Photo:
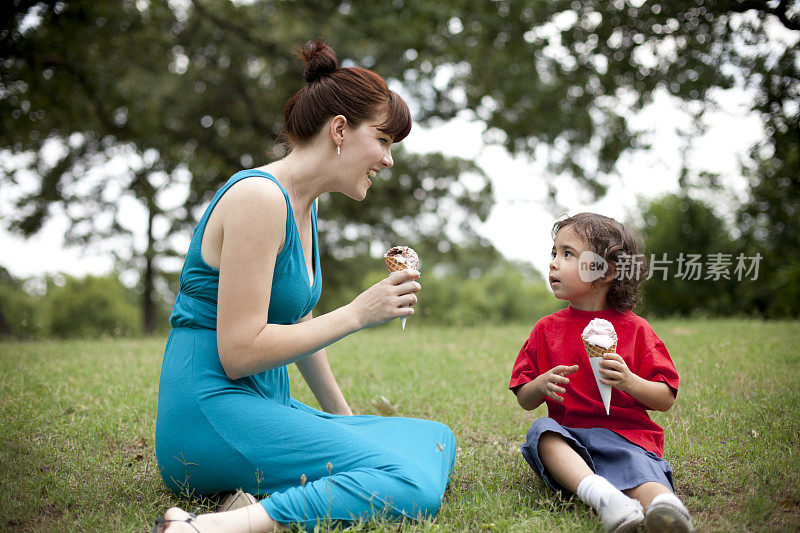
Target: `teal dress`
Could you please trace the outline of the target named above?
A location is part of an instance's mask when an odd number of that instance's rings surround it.
[[[273,176],[253,169],[236,173],[217,193],[195,229],[182,271],[160,377],[156,434],[156,456],[164,483],[178,495],[208,494],[241,488],[262,498],[261,503],[272,518],[281,523],[298,523],[310,528],[320,520],[350,521],[380,516],[395,519],[434,515],[438,509],[455,460],[456,443],[451,429],[440,423],[421,419],[331,415],[314,409],[292,398],[286,365],[233,381],[227,377],[220,363],[217,345],[216,319],[219,272],[201,258],[201,242],[209,216],[222,195],[241,178],[260,177],[280,185]],[[281,187],[287,206],[285,245],[276,258],[267,322],[292,325],[311,311],[319,298],[322,284],[318,248],[316,209],[312,208],[314,282],[310,283],[300,239],[286,191]]]

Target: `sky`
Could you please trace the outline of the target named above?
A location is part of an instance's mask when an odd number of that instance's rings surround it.
[[[544,170],[541,163],[522,157],[513,158],[499,146],[484,145],[482,138],[483,124],[463,117],[428,127],[415,125],[410,136],[403,141],[405,149],[416,152],[440,151],[451,156],[474,157],[492,181],[496,203],[488,219],[477,229],[507,258],[531,263],[542,273],[547,273],[551,246],[550,228],[559,216],[584,211],[593,211],[625,221],[637,216],[640,198],[651,199],[670,192],[677,192],[681,141],[676,130],[689,126],[687,115],[676,112],[675,102],[665,95],[656,95],[653,104],[632,119],[632,127],[649,130],[646,139],[654,146],[653,150],[625,155],[618,163],[618,176],[610,178],[608,194],[596,203],[568,177],[556,178],[558,209],[554,212],[547,199]],[[746,184],[740,176],[738,161],[762,134],[758,117],[749,112],[745,93],[729,90],[715,94],[720,110],[707,117],[708,131],[695,140],[690,155],[690,166],[697,171],[705,170],[719,173],[729,198],[719,205],[719,214],[725,216],[733,201],[745,198]],[[17,278],[37,277],[46,274],[66,273],[77,276],[88,274],[103,275],[113,270],[113,260],[106,254],[64,245],[63,236],[66,226],[65,218],[57,216],[49,221],[40,233],[26,240],[13,236],[0,227],[1,264]]]
[[[492,179],[496,203],[488,219],[479,230],[506,258],[530,262],[542,273],[547,273],[552,243],[550,231],[555,220],[561,216],[586,211],[596,212],[623,221],[637,218],[640,198],[651,199],[679,190],[678,182],[681,141],[676,129],[688,127],[688,117],[676,111],[676,104],[666,95],[657,95],[652,105],[632,121],[631,126],[652,131],[645,137],[654,145],[654,150],[625,155],[618,163],[618,176],[610,178],[608,193],[598,201],[593,201],[589,194],[568,177],[556,179],[558,209],[554,211],[548,200],[543,166],[524,157],[512,158],[500,146],[484,147],[481,143],[481,123],[456,121],[434,128],[415,131],[404,141],[409,149],[422,151],[435,147],[448,154],[470,157],[477,153],[477,161]],[[706,118],[710,126],[705,135],[695,140],[689,156],[691,168],[719,173],[726,191],[716,207],[720,216],[729,217],[733,203],[746,197],[747,187],[739,169],[739,161],[762,135],[762,128],[758,117],[749,112],[748,101],[743,92],[721,91],[716,96],[721,110]]]

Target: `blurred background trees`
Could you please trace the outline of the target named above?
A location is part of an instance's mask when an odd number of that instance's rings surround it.
[[[175,0],[57,1],[11,0],[0,8],[0,189],[11,209],[0,214],[2,224],[23,236],[37,233],[54,212],[68,216],[67,243],[112,252],[119,272],[136,273],[140,318],[129,326],[149,333],[164,325],[189,232],[215,190],[237,169],[261,165],[278,156],[283,104],[303,83],[294,50],[311,37],[325,36],[337,50],[342,64],[374,68],[407,97],[419,123],[466,117],[484,122],[484,141],[549,164],[541,182],[555,198],[551,177],[569,175],[596,197],[602,196],[622,154],[649,148],[629,121],[659,93],[669,94],[702,132],[704,114],[716,107],[715,93],[736,86],[749,92],[766,134],[740,166],[750,185],[747,197],[724,218],[703,200],[718,191],[689,168],[683,170],[680,197],[656,199],[643,207],[639,222],[653,253],[729,246],[732,251],[763,254],[762,276],[752,283],[668,288],[653,282],[646,302],[651,313],[756,313],[763,316],[800,316],[800,61],[797,43],[800,15],[790,1],[535,1],[395,0],[391,2]],[[473,229],[492,209],[491,181],[473,161],[399,150],[392,170],[371,187],[369,201],[357,204],[331,195],[320,199],[320,222],[325,280],[321,312],[342,304],[381,269],[376,253],[398,242],[413,244],[425,261],[427,309],[432,320],[451,321],[533,319],[538,307],[496,299],[516,283],[516,297],[545,307],[558,304],[545,292],[524,287],[545,286],[540,274],[506,261]],[[25,286],[3,274],[0,331],[12,330],[33,304],[19,293]],[[131,213],[142,214],[144,229],[131,221]]]

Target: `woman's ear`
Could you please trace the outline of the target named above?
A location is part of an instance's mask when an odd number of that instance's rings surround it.
[[[337,147],[342,144],[347,124],[347,119],[342,115],[337,115],[331,120],[330,125],[330,133],[332,140]]]

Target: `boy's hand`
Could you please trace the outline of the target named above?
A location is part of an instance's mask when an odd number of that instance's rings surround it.
[[[599,382],[609,385],[622,391],[627,392],[636,376],[629,368],[622,357],[616,353],[605,353],[602,360],[599,364],[602,377]]]
[[[565,365],[558,365],[547,372],[540,375],[535,379],[538,393],[557,401],[562,402],[564,398],[558,395],[563,394],[567,391],[562,385],[568,384],[569,380],[566,376],[575,372],[578,370],[578,365],[567,366]]]

